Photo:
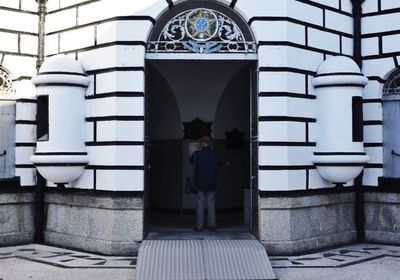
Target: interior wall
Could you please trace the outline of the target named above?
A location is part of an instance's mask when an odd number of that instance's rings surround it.
[[[196,118],[199,118],[207,122],[213,122],[215,118],[215,114],[221,97],[225,89],[232,78],[244,65],[249,64],[249,61],[232,61],[188,60],[154,60],[151,63],[164,78],[168,83],[177,103],[179,113],[183,122],[189,122]],[[157,85],[152,85],[153,89],[162,92],[162,88],[156,89]]]
[[[182,140],[183,122],[189,122],[196,118],[213,123],[213,127],[214,149],[231,162],[231,167],[220,169],[217,202],[217,208],[238,208],[243,207],[243,188],[249,185],[248,175],[249,165],[247,143],[243,149],[233,150],[226,150],[226,133],[235,128],[244,133],[248,140],[250,87],[249,82],[249,62],[243,61],[164,61],[158,60],[149,62],[151,70],[148,88],[150,97],[149,114],[151,161],[151,188],[150,207],[155,208],[195,208],[195,202],[192,195],[185,194],[185,179],[192,175],[192,167],[189,163],[188,144],[196,140]]]

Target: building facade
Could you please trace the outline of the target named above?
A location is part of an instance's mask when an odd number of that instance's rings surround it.
[[[151,230],[153,210],[193,209],[193,199],[184,193],[185,178],[192,172],[187,160],[190,151],[195,149],[195,139],[205,133],[214,137],[214,147],[233,163],[231,169],[222,171],[220,186],[220,209],[243,209],[246,230],[253,232],[271,254],[287,254],[358,241],[380,242],[398,244],[400,153],[398,138],[400,74],[398,60],[400,49],[399,2],[392,0],[323,0],[319,1],[291,0],[176,1],[172,0],[127,1],[96,0],[0,1],[0,22],[1,142],[2,181],[0,191],[1,245],[38,242],[109,254],[128,254],[137,252],[140,243]]]

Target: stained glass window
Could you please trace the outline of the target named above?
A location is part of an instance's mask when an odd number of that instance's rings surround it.
[[[215,9],[203,7],[199,7],[185,10],[175,15],[158,30],[157,35],[153,34],[151,39],[148,43],[148,53],[166,53],[170,52],[187,53],[201,53],[205,54],[216,53],[257,53],[256,43],[247,26],[240,27],[238,23],[229,16]]]
[[[8,74],[5,70],[1,69],[0,70],[0,93],[14,93],[15,91],[15,90],[12,85],[12,82]]]

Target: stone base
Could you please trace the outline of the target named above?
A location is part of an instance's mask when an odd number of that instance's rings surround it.
[[[34,193],[0,193],[0,246],[6,246],[23,244],[32,243],[34,240],[35,229],[34,228]]]
[[[365,235],[366,241],[371,242],[391,244],[400,245],[400,193],[381,193],[367,192],[364,194],[365,224]]]
[[[267,249],[268,254],[275,255],[288,255],[325,248],[356,241],[356,226],[354,221],[355,213],[355,196],[354,192],[334,192],[323,194],[309,194],[301,196],[294,196],[288,197],[283,195],[278,197],[269,197],[265,196],[260,199],[260,240]]]
[[[143,201],[142,194],[120,193],[121,194],[109,193],[104,193],[89,191],[66,191],[61,191],[47,192],[45,196],[45,208],[47,219],[45,226],[45,242],[48,244],[76,249],[109,255],[134,255],[138,253],[139,244],[143,238]]]

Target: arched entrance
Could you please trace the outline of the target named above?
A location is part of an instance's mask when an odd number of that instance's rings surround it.
[[[384,85],[382,98],[383,104],[383,141],[385,144],[383,147],[383,153],[384,165],[383,176],[386,178],[390,178],[390,180],[386,179],[388,181],[399,181],[400,175],[400,145],[398,140],[400,136],[400,132],[398,128],[398,124],[400,119],[400,70],[397,69],[390,74],[385,85]]]
[[[146,231],[184,231],[191,230],[194,223],[194,213],[195,205],[194,196],[185,192],[185,179],[191,176],[192,168],[188,161],[190,154],[196,147],[198,138],[204,134],[210,134],[214,140],[213,148],[231,163],[230,167],[221,169],[219,175],[219,185],[217,193],[217,209],[218,223],[221,230],[258,231],[257,214],[258,209],[257,164],[257,99],[256,76],[257,57],[255,40],[246,22],[231,8],[214,2],[204,1],[188,1],[176,6],[161,17],[154,27],[148,42],[146,58],[146,154],[145,220]]]

